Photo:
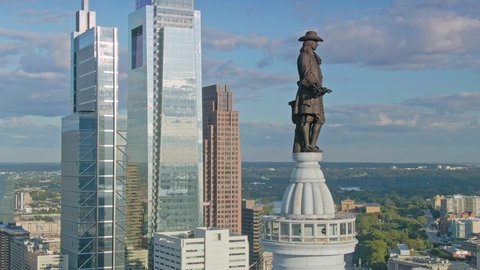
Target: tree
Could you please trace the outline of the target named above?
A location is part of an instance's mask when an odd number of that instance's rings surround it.
[[[381,270],[386,269],[386,263],[385,263],[388,252],[388,248],[387,243],[382,240],[375,240],[373,241],[367,241],[366,245],[370,252],[370,262],[374,269],[376,269]]]
[[[432,213],[432,215],[433,219],[437,219],[440,218],[441,214],[439,210],[434,210]]]
[[[425,216],[418,216],[416,219],[420,224],[424,226],[425,225],[427,224],[427,220]]]

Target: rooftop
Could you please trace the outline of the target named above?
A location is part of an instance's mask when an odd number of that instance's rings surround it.
[[[0,224],[0,232],[4,232],[11,235],[25,235],[30,233],[21,227],[23,226],[17,225],[15,223],[11,223],[3,224],[1,221]]]

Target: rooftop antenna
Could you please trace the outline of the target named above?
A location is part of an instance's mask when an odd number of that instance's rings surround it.
[[[87,11],[89,10],[89,0],[82,0],[82,10]]]

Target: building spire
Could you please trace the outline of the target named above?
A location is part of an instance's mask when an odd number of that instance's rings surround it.
[[[96,26],[96,15],[94,11],[90,11],[89,8],[89,0],[82,0],[82,5],[81,10],[77,11],[76,18],[76,32],[82,33],[86,31],[91,28]]]
[[[89,11],[89,0],[82,0],[82,10],[87,11]]]

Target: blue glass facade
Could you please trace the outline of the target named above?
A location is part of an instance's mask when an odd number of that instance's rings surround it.
[[[129,176],[127,182],[127,204],[140,201],[142,206],[134,206],[130,209],[139,209],[129,213],[127,225],[127,242],[134,249],[148,249],[147,243],[155,232],[189,230],[202,225],[203,220],[202,201],[202,151],[201,68],[200,12],[193,10],[193,0],[160,0],[137,10],[129,16],[129,28],[130,38],[129,51],[130,55],[128,93],[128,128],[129,134],[127,146]],[[138,239],[139,233],[144,241]],[[136,183],[137,188],[131,183]]]
[[[63,254],[69,255],[69,269],[124,269],[125,261],[125,203],[126,181],[126,158],[125,151],[126,139],[125,126],[122,127],[117,119],[118,57],[117,30],[113,28],[107,28],[94,26],[82,33],[74,32],[72,40],[72,86],[73,114],[62,119],[62,168],[61,249]]]
[[[136,9],[139,9],[145,7],[146,5],[150,5],[152,4],[152,0],[136,0]]]

